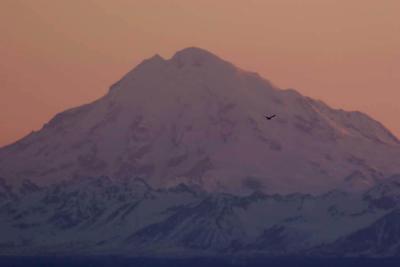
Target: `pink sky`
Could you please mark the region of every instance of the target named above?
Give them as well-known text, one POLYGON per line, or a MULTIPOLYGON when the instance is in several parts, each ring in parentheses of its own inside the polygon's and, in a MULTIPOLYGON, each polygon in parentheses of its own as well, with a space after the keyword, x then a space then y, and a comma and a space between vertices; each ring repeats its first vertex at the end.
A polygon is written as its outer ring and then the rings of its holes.
POLYGON ((0 146, 15 141, 33 130, 37 130, 56 113, 70 107, 86 103, 103 95, 110 85, 142 60, 157 53, 168 58, 176 51, 189 46, 196 46, 209 50, 245 69, 256 71, 282 88, 294 88, 306 95, 323 100, 334 107, 366 112, 383 123, 400 137, 400 76, 397 72, 400 68, 400 1, 394 0, 377 1, 373 0, 221 0, 140 1, 120 0, 73 0, 67 1, 37 0, 33 1, 3 0, 0 4, 1 51, 0 74, 0 146))

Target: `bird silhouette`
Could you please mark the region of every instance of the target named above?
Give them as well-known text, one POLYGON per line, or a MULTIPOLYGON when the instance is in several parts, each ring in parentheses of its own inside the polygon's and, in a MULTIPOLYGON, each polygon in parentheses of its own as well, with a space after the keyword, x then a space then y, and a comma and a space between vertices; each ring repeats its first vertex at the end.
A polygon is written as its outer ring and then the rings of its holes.
POLYGON ((273 118, 277 116, 274 114, 270 116, 264 115, 267 120, 271 120, 273 118))

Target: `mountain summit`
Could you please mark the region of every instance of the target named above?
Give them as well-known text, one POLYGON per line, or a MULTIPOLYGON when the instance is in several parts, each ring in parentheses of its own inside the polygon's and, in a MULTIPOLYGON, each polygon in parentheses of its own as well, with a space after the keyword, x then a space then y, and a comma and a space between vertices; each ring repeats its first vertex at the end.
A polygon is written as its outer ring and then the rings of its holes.
POLYGON ((240 193, 256 191, 288 193, 293 191, 315 193, 338 188, 357 190, 368 188, 386 177, 400 172, 400 141, 381 124, 362 113, 332 109, 322 102, 303 96, 293 89, 281 90, 255 73, 245 71, 205 50, 191 47, 178 52, 168 61, 157 55, 142 62, 111 87, 107 94, 94 102, 59 113, 38 132, 34 132, 14 144, 0 149, 0 176, 14 184, 29 179, 38 184, 48 184, 79 177, 107 175, 113 179, 140 178, 156 188, 176 185, 182 183, 198 185, 207 190, 240 193), (274 120, 267 121, 263 114, 278 114, 274 120))

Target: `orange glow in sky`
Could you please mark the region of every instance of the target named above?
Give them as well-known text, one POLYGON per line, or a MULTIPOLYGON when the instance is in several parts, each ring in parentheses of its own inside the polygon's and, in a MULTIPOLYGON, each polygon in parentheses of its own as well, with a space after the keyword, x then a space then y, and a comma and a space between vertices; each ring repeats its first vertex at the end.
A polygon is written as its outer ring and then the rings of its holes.
POLYGON ((205 0, 66 0, 62 1, 44 0, 27 1, 13 0, 1 0, 0 8, 0 146, 10 143, 39 128, 55 114, 67 108, 91 101, 103 95, 113 83, 142 60, 157 53, 168 58, 176 51, 189 46, 197 46, 212 52, 242 68, 258 72, 281 88, 295 88, 303 94, 322 100, 334 107, 366 112, 384 124, 400 137, 400 16, 400 1, 394 0, 205 0))

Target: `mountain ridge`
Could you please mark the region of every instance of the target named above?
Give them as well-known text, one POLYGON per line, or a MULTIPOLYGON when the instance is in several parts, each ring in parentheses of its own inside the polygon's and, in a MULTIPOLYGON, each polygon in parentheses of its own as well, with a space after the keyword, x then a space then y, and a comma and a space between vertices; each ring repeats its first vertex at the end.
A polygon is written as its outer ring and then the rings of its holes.
MULTIPOLYGON (((14 188, 15 193, 7 199, 0 198, 1 255, 36 255, 51 254, 74 255, 119 254, 131 256, 160 255, 191 257, 205 255, 246 256, 258 255, 271 256, 294 256, 303 255, 323 257, 337 256, 370 257, 399 257, 399 228, 395 221, 399 215, 399 203, 389 208, 375 205, 375 199, 369 198, 370 191, 354 194, 337 191, 319 195, 298 194, 284 195, 269 195, 258 192, 245 196, 237 196, 226 193, 213 193, 202 191, 187 185, 179 185, 175 187, 160 189, 153 188, 142 179, 127 179, 121 182, 104 176, 82 178, 51 185, 24 192, 18 188, 14 188)), ((400 198, 399 192, 392 191, 391 198, 395 200, 400 198)), ((392 177, 392 182, 399 183, 398 177, 392 177)), ((371 191, 381 191, 379 185, 371 191)))

